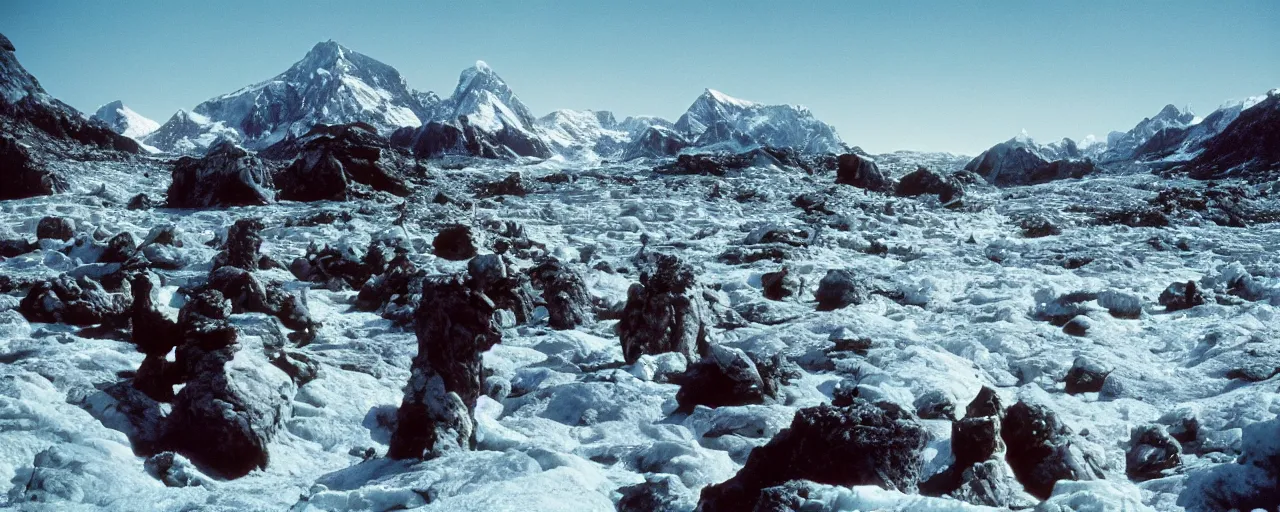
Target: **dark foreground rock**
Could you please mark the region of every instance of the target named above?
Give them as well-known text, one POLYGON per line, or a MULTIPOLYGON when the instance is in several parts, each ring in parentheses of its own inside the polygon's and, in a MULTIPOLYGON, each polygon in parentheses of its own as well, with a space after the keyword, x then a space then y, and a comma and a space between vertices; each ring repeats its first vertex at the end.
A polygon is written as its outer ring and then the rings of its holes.
POLYGON ((676 380, 681 386, 676 396, 678 407, 677 412, 691 413, 698 404, 712 408, 764 403, 776 395, 776 386, 768 390, 762 376, 754 361, 741 350, 717 345, 710 347, 708 356, 689 366, 685 373, 676 380))
POLYGON ((693 268, 672 255, 658 255, 653 269, 642 273, 639 282, 632 285, 617 329, 627 364, 634 364, 641 355, 674 352, 684 355, 688 364, 697 361, 700 355, 706 353, 709 337, 710 310, 695 279, 693 268))
POLYGON ((923 167, 918 167, 916 171, 906 175, 898 182, 894 192, 898 197, 916 197, 927 194, 938 196, 939 201, 946 205, 964 197, 965 191, 962 184, 956 179, 944 176, 937 172, 923 167))
MULTIPOLYGON (((375 128, 363 122, 331 126, 319 125, 293 143, 298 146, 294 162, 274 178, 282 200, 310 201, 329 200, 341 201, 369 195, 370 190, 387 192, 399 196, 407 196, 410 192, 404 178, 404 170, 412 166, 379 135, 375 128)), ((276 154, 287 155, 292 148, 272 147, 263 151, 264 158, 276 154)))
POLYGON ((474 412, 476 401, 483 392, 481 354, 501 341, 501 332, 494 320, 495 305, 484 294, 469 287, 461 276, 435 276, 424 279, 421 304, 416 314, 416 332, 419 345, 391 441, 388 456, 396 459, 417 458, 432 458, 447 451, 475 449, 474 412))
POLYGON ((1041 499, 1049 498, 1056 482, 1060 480, 1090 480, 1103 478, 1102 473, 1093 460, 1086 456, 1076 444, 1075 436, 1071 429, 1059 421, 1057 415, 1044 405, 1020 401, 1008 409, 1002 424, 1001 435, 1007 447, 1006 460, 1027 492, 1041 499))
POLYGON ((699 505, 703 512, 753 510, 761 497, 761 490, 793 480, 808 480, 819 483, 844 486, 869 485, 910 493, 916 492, 923 462, 922 454, 929 436, 912 414, 891 403, 873 403, 855 398, 850 406, 842 407, 824 405, 803 409, 797 412, 789 428, 780 432, 765 446, 753 449, 744 467, 729 481, 704 488, 699 505))
POLYGON ((551 258, 531 270, 533 284, 542 289, 543 298, 549 315, 548 324, 554 329, 572 329, 581 325, 586 325, 593 321, 591 297, 587 291, 585 280, 581 272, 569 264, 551 258))
POLYGON ((857 275, 854 271, 845 269, 831 269, 820 281, 814 296, 818 303, 816 308, 820 311, 830 311, 848 306, 861 304, 869 299, 872 289, 868 282, 857 275))
POLYGON ((173 180, 167 192, 167 205, 176 208, 199 208, 262 205, 273 203, 276 195, 270 168, 265 162, 225 139, 214 144, 202 158, 183 157, 174 164, 173 180))
POLYGON ((837 172, 836 183, 851 185, 855 187, 877 192, 891 192, 894 186, 891 180, 882 172, 874 161, 866 157, 852 153, 839 156, 837 163, 837 172))

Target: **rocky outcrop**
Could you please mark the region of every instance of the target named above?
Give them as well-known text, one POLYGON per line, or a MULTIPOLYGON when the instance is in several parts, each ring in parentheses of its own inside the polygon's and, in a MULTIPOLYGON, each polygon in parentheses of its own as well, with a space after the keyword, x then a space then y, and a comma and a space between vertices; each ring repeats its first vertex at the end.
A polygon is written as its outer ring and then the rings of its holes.
POLYGON ((647 128, 630 142, 623 151, 621 159, 625 161, 643 158, 663 158, 677 155, 682 150, 689 146, 688 141, 674 130, 658 126, 652 126, 647 128))
POLYGON ((1052 160, 1053 155, 1029 140, 1021 138, 1015 138, 995 146, 975 158, 966 165, 964 170, 975 173, 985 179, 989 184, 999 187, 1039 184, 1057 180, 1079 178, 1092 173, 1096 168, 1091 160, 1068 159, 1052 160))
POLYGON ((856 397, 850 405, 843 407, 824 405, 803 409, 797 412, 789 428, 780 432, 764 446, 753 449, 742 469, 730 480, 703 489, 698 509, 705 512, 753 510, 761 496, 761 490, 795 480, 808 480, 819 483, 844 486, 869 485, 909 493, 916 492, 923 463, 923 451, 928 441, 928 434, 912 414, 891 403, 884 402, 873 404, 856 397))
POLYGON ((438 232, 432 243, 435 255, 441 258, 457 261, 470 259, 476 255, 478 243, 470 226, 459 224, 445 227, 438 232))
POLYGON ((891 192, 894 186, 893 182, 881 171, 876 163, 869 158, 856 154, 843 154, 838 158, 836 183, 849 185, 871 191, 878 192, 891 192))
POLYGON ((42 217, 37 225, 36 234, 38 240, 43 239, 51 239, 65 241, 71 240, 75 235, 75 222, 67 218, 52 216, 42 217))
POLYGON ((1177 282, 1170 285, 1162 292, 1158 298, 1158 303, 1166 308, 1167 311, 1177 311, 1187 309, 1204 304, 1206 299, 1203 294, 1199 289, 1195 281, 1188 281, 1184 283, 1177 282))
POLYGON ((900 197, 917 197, 923 195, 936 195, 942 204, 949 204, 963 198, 965 191, 961 182, 955 178, 944 176, 937 172, 924 167, 918 167, 916 171, 908 174, 898 181, 894 193, 900 197))
POLYGON ((632 284, 628 292, 628 298, 617 327, 625 361, 633 365, 643 354, 681 353, 690 364, 700 359, 709 343, 710 310, 702 294, 702 288, 696 282, 693 268, 675 256, 659 254, 652 269, 642 272, 639 283, 632 284))
POLYGON ((108 322, 118 322, 127 314, 132 303, 132 293, 125 281, 116 289, 108 290, 99 282, 86 276, 74 278, 66 273, 53 279, 37 282, 20 302, 19 310, 30 322, 61 323, 72 325, 93 325, 108 322))
POLYGON ((200 208, 263 205, 275 202, 275 192, 270 168, 265 162, 229 141, 224 140, 213 144, 202 158, 183 157, 174 164, 173 180, 167 192, 167 206, 177 208, 200 208))
POLYGON ((867 301, 871 294, 872 288, 869 282, 857 275, 854 271, 845 269, 830 269, 820 282, 814 296, 818 303, 816 308, 820 311, 830 311, 852 305, 857 305, 867 301))
POLYGON ((741 350, 722 346, 711 346, 706 357, 690 366, 682 376, 673 380, 681 386, 676 396, 678 407, 677 412, 690 413, 699 405, 713 408, 764 403, 776 395, 776 385, 767 390, 763 378, 754 361, 741 350))
POLYGON ((1008 409, 1002 423, 1001 436, 1007 448, 1006 460, 1027 492, 1041 499, 1049 498, 1056 482, 1060 480, 1090 480, 1103 478, 1102 473, 1095 462, 1079 449, 1074 432, 1059 420, 1056 414, 1045 405, 1020 401, 1008 409))
POLYGON ((531 270, 533 284, 542 290, 543 299, 548 312, 548 325, 554 329, 565 330, 588 324, 593 321, 591 298, 587 291, 585 279, 580 271, 569 264, 551 258, 531 270))
POLYGON ((422 302, 417 311, 415 331, 418 339, 418 354, 414 359, 387 456, 394 458, 431 458, 448 451, 474 449, 476 442, 474 412, 477 399, 483 393, 481 354, 501 341, 502 334, 494 319, 495 306, 484 294, 468 286, 461 276, 436 276, 423 281, 422 302))
POLYGON ((1077 357, 1074 361, 1064 380, 1066 393, 1074 395, 1084 393, 1101 391, 1104 383, 1111 370, 1099 363, 1089 358, 1083 357, 1077 357))
POLYGON ((0 136, 0 200, 18 199, 64 192, 70 187, 61 176, 47 169, 35 159, 24 145, 16 139, 7 135, 0 136))
POLYGON ((319 125, 297 140, 285 141, 264 150, 260 157, 285 157, 296 153, 296 160, 274 178, 282 200, 310 201, 327 200, 341 201, 370 195, 370 190, 383 191, 399 196, 407 196, 410 192, 402 171, 411 165, 393 149, 389 143, 378 135, 375 128, 363 123, 330 126, 319 125))
POLYGON ((1142 481, 1162 477, 1164 471, 1175 468, 1181 464, 1182 445, 1169 434, 1162 425, 1148 425, 1134 429, 1131 433, 1130 446, 1126 454, 1126 474, 1135 481, 1142 481))
POLYGON ((1204 150, 1181 169, 1194 179, 1219 179, 1231 177, 1239 177, 1255 181, 1272 180, 1280 171, 1280 88, 1269 92, 1265 100, 1245 110, 1219 134, 1204 142, 1204 150))
POLYGON ((789 267, 784 267, 778 271, 765 273, 761 276, 762 295, 771 300, 780 301, 790 297, 797 296, 801 293, 801 285, 798 279, 790 275, 789 267))
POLYGON ((537 277, 536 272, 522 272, 515 269, 499 254, 485 254, 473 258, 468 262, 469 286, 481 292, 493 302, 496 309, 510 311, 518 324, 522 324, 528 322, 533 312, 535 301, 530 275, 537 277))

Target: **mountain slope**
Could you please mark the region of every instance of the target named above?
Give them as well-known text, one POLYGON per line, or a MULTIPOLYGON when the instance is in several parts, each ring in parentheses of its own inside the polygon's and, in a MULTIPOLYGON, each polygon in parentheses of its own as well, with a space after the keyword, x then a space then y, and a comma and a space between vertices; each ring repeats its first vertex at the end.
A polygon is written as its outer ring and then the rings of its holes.
POLYGON ((138 139, 145 137, 159 128, 159 123, 139 114, 123 104, 118 99, 99 108, 92 117, 101 121, 118 133, 127 137, 138 139))
POLYGON ((1101 162, 1114 162, 1128 160, 1134 158, 1140 147, 1162 130, 1171 129, 1182 129, 1191 125, 1195 119, 1195 115, 1189 110, 1180 109, 1169 103, 1155 117, 1145 118, 1129 131, 1125 132, 1111 132, 1107 138, 1107 149, 1100 157, 1101 162))
POLYGON ((611 112, 601 111, 558 110, 536 120, 542 136, 556 153, 571 159, 615 158, 622 152, 625 145, 631 140, 631 136, 627 131, 620 129, 619 124, 611 112))
POLYGON ((673 127, 689 140, 696 140, 710 127, 723 123, 734 130, 742 133, 758 144, 790 148, 807 153, 839 153, 845 151, 845 146, 833 127, 815 118, 809 110, 801 106, 789 105, 764 105, 732 97, 713 89, 706 89, 677 121, 673 127))
POLYGON ((1280 88, 1268 92, 1265 100, 1241 111, 1236 119, 1229 124, 1223 131, 1205 142, 1203 152, 1190 161, 1185 168, 1194 179, 1216 179, 1228 177, 1265 178, 1280 170, 1280 88))
POLYGON ((973 159, 963 168, 981 176, 989 183, 999 187, 1038 184, 1060 179, 1077 178, 1093 172, 1095 166, 1091 160, 1082 159, 1082 152, 1070 138, 1048 145, 1039 145, 1025 134, 994 146, 973 159))
POLYGON ((175 115, 176 125, 166 124, 146 139, 147 143, 166 151, 183 152, 200 152, 215 138, 189 132, 197 115, 207 119, 206 126, 211 130, 223 128, 235 131, 246 148, 259 149, 279 141, 290 135, 302 135, 318 124, 368 123, 386 134, 400 127, 422 125, 422 115, 434 112, 422 104, 423 93, 411 92, 399 72, 390 66, 344 47, 333 41, 325 41, 316 45, 300 60, 283 73, 271 79, 204 102, 185 115, 175 115), (192 144, 176 146, 171 144, 185 140, 192 144))

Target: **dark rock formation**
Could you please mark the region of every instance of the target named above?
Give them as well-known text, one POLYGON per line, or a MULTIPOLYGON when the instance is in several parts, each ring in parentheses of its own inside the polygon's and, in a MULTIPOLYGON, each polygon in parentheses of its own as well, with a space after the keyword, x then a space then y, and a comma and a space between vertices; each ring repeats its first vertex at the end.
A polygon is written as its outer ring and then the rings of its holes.
POLYGON ((130 259, 137 251, 137 241, 133 235, 126 231, 122 231, 109 239, 102 253, 98 259, 98 263, 124 263, 130 259))
POLYGON ((274 178, 280 193, 280 199, 302 201, 334 200, 340 201, 369 195, 362 185, 377 191, 384 191, 399 196, 407 196, 410 192, 404 180, 402 169, 410 166, 377 132, 375 128, 362 122, 331 126, 318 125, 305 135, 294 141, 286 141, 268 148, 259 155, 266 158, 296 154, 296 160, 274 178))
POLYGON ((493 182, 480 184, 476 189, 476 197, 483 198, 502 196, 508 196, 525 197, 531 190, 534 185, 524 178, 523 174, 519 172, 511 172, 504 179, 493 182))
POLYGON ((939 390, 935 390, 925 393, 916 398, 913 403, 917 416, 923 419, 942 419, 954 421, 956 417, 956 405, 953 399, 946 393, 939 390))
POLYGON ((958 199, 962 199, 965 194, 963 186, 958 180, 944 176, 924 167, 918 167, 917 170, 904 176, 897 184, 894 193, 900 197, 916 197, 927 194, 936 195, 943 204, 948 204, 958 199))
POLYGON ((890 179, 882 173, 874 161, 866 157, 855 154, 844 154, 839 157, 838 162, 836 184, 845 184, 876 192, 883 192, 887 193, 893 190, 894 185, 890 179))
POLYGON ((753 449, 744 467, 729 481, 704 488, 699 505, 702 512, 753 510, 761 496, 761 490, 793 480, 808 480, 819 483, 844 486, 869 485, 910 493, 916 491, 923 461, 922 454, 929 436, 912 414, 890 403, 872 403, 856 398, 851 405, 844 407, 824 405, 798 410, 789 428, 780 432, 766 445, 753 449))
POLYGON ((120 288, 108 291, 98 282, 86 276, 74 278, 66 273, 55 278, 36 283, 19 303, 19 310, 30 322, 61 323, 72 325, 89 325, 120 321, 127 314, 132 303, 132 294, 126 282, 120 288))
POLYGON ((1066 159, 1050 161, 1053 155, 1046 155, 1042 148, 1028 141, 1020 139, 1011 139, 986 151, 968 163, 964 169, 983 177, 989 184, 999 187, 1039 184, 1057 180, 1079 178, 1092 173, 1095 169, 1094 162, 1087 160, 1066 159))
POLYGON ((1184 283, 1174 283, 1167 287, 1160 295, 1157 302, 1168 311, 1175 311, 1187 309, 1204 304, 1205 302, 1205 297, 1198 289, 1195 281, 1188 281, 1184 283))
POLYGON ((1070 428, 1060 422, 1055 414, 1044 405, 1020 401, 1007 410, 1001 429, 1001 435, 1007 447, 1006 460, 1028 493, 1042 499, 1048 498, 1057 480, 1089 480, 1103 478, 1100 469, 1074 445, 1075 437, 1070 428))
POLYGON ((617 489, 621 496, 616 505, 617 512, 682 512, 688 509, 680 492, 685 490, 684 485, 673 475, 648 475, 645 482, 617 489))
POLYGON ((224 139, 214 143, 202 158, 183 157, 174 164, 173 180, 167 192, 167 206, 177 208, 198 208, 261 205, 272 203, 276 197, 270 167, 259 158, 248 154, 245 150, 224 139))
POLYGON ((709 341, 709 309, 694 276, 694 269, 671 255, 659 254, 652 270, 641 273, 639 283, 633 284, 628 291, 628 299, 617 327, 622 346, 624 358, 628 364, 634 364, 641 355, 674 352, 684 355, 687 362, 692 363, 699 359, 699 354, 704 354, 709 341))
POLYGON ((674 380, 681 385, 676 397, 678 404, 677 413, 691 413, 696 406, 701 405, 712 408, 763 403, 774 395, 766 393, 764 381, 753 360, 740 350, 721 346, 711 346, 707 356, 690 366, 682 376, 674 380))
POLYGON ((784 267, 778 271, 766 273, 761 276, 761 281, 763 296, 771 300, 780 301, 789 297, 798 296, 801 291, 801 285, 799 280, 789 275, 789 267, 784 267))
POLYGON ((593 321, 592 300, 587 291, 585 280, 581 272, 569 264, 551 258, 531 270, 533 284, 542 289, 543 298, 549 315, 548 324, 554 329, 572 329, 581 325, 586 325, 593 321))
POLYGON ((1219 179, 1231 177, 1239 177, 1255 181, 1273 180, 1280 168, 1280 89, 1269 91, 1266 99, 1250 108, 1245 110, 1219 134, 1205 142, 1204 150, 1181 169, 1194 179, 1219 179))
POLYGON ((440 230, 432 242, 435 255, 442 258, 457 261, 469 259, 475 256, 477 251, 477 243, 471 227, 459 224, 446 227, 440 230))
POLYGON ((1177 467, 1181 462, 1182 445, 1169 434, 1161 425, 1147 425, 1133 430, 1131 434, 1130 447, 1126 454, 1126 472, 1130 479, 1137 481, 1143 481, 1163 476, 1162 472, 1177 467))
POLYGON ((1024 238, 1039 238, 1049 236, 1059 235, 1062 233, 1061 229, 1048 218, 1042 215, 1033 215, 1021 218, 1018 222, 1024 238))
POLYGON ((515 271, 502 256, 495 254, 478 255, 468 262, 469 286, 481 292, 493 302, 496 309, 512 311, 517 323, 526 323, 530 318, 534 308, 534 294, 529 273, 515 271))
POLYGON ((228 227, 223 249, 214 259, 212 267, 216 269, 223 266, 233 266, 247 271, 260 270, 262 257, 259 251, 263 240, 259 233, 265 226, 259 219, 249 218, 243 218, 235 221, 233 225, 228 227))
POLYGON ((53 239, 65 241, 71 240, 75 234, 75 225, 73 221, 67 218, 52 216, 48 216, 41 219, 38 223, 36 231, 37 239, 53 239))
POLYGON ((398 414, 398 422, 392 437, 388 456, 396 459, 433 457, 446 451, 475 449, 474 413, 477 398, 483 393, 481 354, 501 341, 501 332, 494 320, 495 305, 485 295, 467 286, 461 276, 428 277, 423 283, 422 300, 416 315, 416 331, 419 348, 398 414))
POLYGON ((843 269, 830 269, 819 283, 814 296, 818 303, 817 307, 818 311, 830 311, 848 306, 861 304, 869 299, 872 290, 869 284, 851 270, 843 269))
POLYGON ((1097 392, 1101 390, 1110 370, 1094 360, 1084 357, 1077 357, 1074 361, 1064 380, 1065 384, 1065 391, 1069 394, 1077 394, 1089 392, 1097 392))
POLYGON ((8 135, 0 136, 0 168, 4 172, 0 176, 0 200, 15 199, 66 192, 70 186, 61 176, 48 170, 32 156, 22 143, 8 135))

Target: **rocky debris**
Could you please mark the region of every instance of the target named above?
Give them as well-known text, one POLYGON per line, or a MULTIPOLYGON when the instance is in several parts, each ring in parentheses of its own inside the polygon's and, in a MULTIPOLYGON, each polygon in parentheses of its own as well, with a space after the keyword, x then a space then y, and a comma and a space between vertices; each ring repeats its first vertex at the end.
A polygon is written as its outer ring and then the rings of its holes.
MULTIPOLYGON (((323 284, 332 290, 351 289, 360 289, 372 276, 385 270, 385 263, 381 262, 382 251, 370 251, 360 254, 348 247, 343 251, 328 245, 320 246, 313 243, 303 257, 296 258, 289 266, 290 272, 301 281, 323 284)), ((377 244, 371 243, 371 248, 377 244)))
POLYGON ((617 490, 621 495, 616 504, 616 512, 681 512, 692 509, 694 505, 689 498, 690 492, 681 481, 675 475, 651 474, 646 476, 646 481, 641 483, 622 487, 617 490))
POLYGON ((828 208, 826 197, 817 192, 811 192, 795 196, 792 200, 792 205, 803 210, 807 214, 822 213, 820 214, 831 215, 836 212, 828 208))
POLYGON ((109 239, 102 253, 98 259, 98 263, 124 263, 134 256, 138 248, 137 240, 130 232, 122 231, 109 239))
POLYGON ((1095 393, 1100 392, 1102 385, 1107 379, 1107 375, 1111 375, 1111 370, 1089 357, 1076 357, 1074 362, 1071 362, 1071 369, 1067 371, 1065 380, 1066 386, 1066 394, 1095 393))
POLYGON ((392 436, 388 456, 397 459, 433 457, 446 451, 475 449, 474 411, 478 397, 483 393, 481 354, 502 341, 502 333, 494 318, 495 304, 484 294, 467 286, 462 276, 430 276, 423 281, 422 301, 417 311, 415 331, 418 341, 418 354, 413 360, 412 371, 398 415, 397 425, 392 436))
POLYGON ((1142 301, 1140 297, 1134 294, 1130 293, 1112 290, 1107 290, 1100 293, 1097 298, 1098 304, 1107 310, 1113 316, 1117 318, 1133 319, 1142 317, 1142 301))
POLYGON ((914 400, 913 405, 916 411, 917 416, 923 419, 942 419, 955 421, 956 404, 949 394, 940 390, 933 390, 922 394, 914 400))
POLYGON ((628 298, 617 327, 625 361, 632 365, 644 354, 654 355, 669 352, 681 353, 690 364, 700 359, 699 355, 706 353, 709 342, 709 322, 711 313, 696 281, 693 268, 675 256, 659 254, 652 268, 641 273, 639 283, 632 284, 628 291, 628 298))
POLYGON ((1021 490, 1017 481, 1009 472, 1007 465, 997 460, 988 460, 968 467, 960 475, 960 482, 957 488, 948 494, 952 497, 970 504, 1018 510, 1032 508, 1037 501, 1021 490))
POLYGON ((126 207, 129 210, 148 210, 153 209, 157 203, 144 193, 139 193, 131 198, 126 207))
POLYGON ((924 167, 918 167, 916 171, 911 172, 898 181, 894 193, 900 197, 916 197, 927 194, 936 195, 941 203, 948 205, 963 198, 965 191, 962 183, 955 179, 944 176, 937 172, 924 167))
POLYGON ((736 171, 752 167, 756 162, 755 153, 729 153, 691 154, 685 153, 679 155, 674 162, 655 168, 656 173, 671 175, 719 176, 725 176, 731 171, 736 171))
POLYGON ((790 297, 800 296, 802 285, 798 279, 790 275, 790 269, 784 266, 780 271, 764 273, 761 277, 762 292, 765 297, 771 300, 780 301, 790 297))
POLYGON ((947 495, 975 504, 1002 507, 1009 507, 1022 502, 1019 485, 996 455, 1005 450, 1001 434, 1001 422, 1004 414, 998 394, 991 388, 984 386, 966 408, 964 418, 952 422, 950 446, 955 460, 947 469, 921 484, 921 493, 930 496, 942 496, 947 495))
POLYGON ((375 311, 383 308, 383 317, 405 325, 412 323, 412 312, 416 309, 420 299, 421 283, 426 274, 404 254, 398 254, 388 265, 384 272, 366 281, 359 291, 354 304, 356 309, 364 311, 375 311))
POLYGON ((434 254, 441 258, 457 261, 470 259, 476 255, 478 244, 471 227, 465 225, 457 224, 441 229, 433 241, 434 254))
POLYGON ((1019 220, 1018 224, 1022 232, 1024 238, 1039 238, 1049 236, 1053 236, 1062 234, 1062 230, 1049 219, 1042 215, 1032 215, 1019 220))
POLYGON ((24 239, 19 238, 10 240, 0 240, 0 257, 5 258, 11 258, 34 251, 39 249, 39 245, 24 239))
POLYGON ((790 228, 780 225, 770 223, 756 227, 746 236, 743 242, 746 245, 771 244, 781 244, 796 247, 810 246, 817 241, 819 230, 815 228, 806 227, 790 228))
POLYGON ((849 185, 871 191, 889 193, 895 188, 893 182, 882 172, 874 161, 861 155, 851 153, 840 155, 837 164, 837 175, 835 183, 849 185))
POLYGON ((31 322, 62 323, 73 325, 90 325, 121 322, 132 306, 132 294, 127 282, 121 282, 117 288, 108 291, 97 281, 87 276, 74 278, 67 274, 63 274, 49 280, 37 282, 20 302, 18 310, 31 322))
POLYGON ((502 179, 494 182, 484 183, 477 186, 475 192, 476 198, 485 198, 503 196, 509 196, 524 197, 530 193, 533 186, 520 172, 512 172, 502 179))
POLYGON ((278 147, 293 142, 296 147, 296 159, 274 178, 282 200, 311 201, 329 200, 342 201, 370 195, 367 187, 375 191, 384 191, 402 197, 410 194, 401 169, 408 166, 383 138, 379 136, 375 128, 364 123, 351 123, 340 125, 318 125, 297 140, 306 142, 286 141, 263 150, 260 156, 270 158, 275 155, 284 156, 295 152, 294 148, 278 147))
POLYGON ((181 341, 181 332, 176 322, 161 311, 158 305, 160 286, 160 277, 148 270, 133 276, 130 282, 133 296, 133 306, 130 312, 132 327, 132 339, 141 353, 162 358, 181 341))
POLYGON ((851 305, 859 305, 869 300, 872 290, 870 283, 865 279, 855 274, 853 270, 843 269, 830 269, 820 281, 814 295, 818 303, 816 308, 820 311, 829 311, 842 308, 851 305))
POLYGON ((1096 293, 1079 291, 1058 295, 1051 288, 1038 289, 1034 294, 1035 306, 1031 312, 1031 317, 1038 320, 1046 321, 1056 326, 1061 327, 1077 317, 1088 313, 1087 302, 1098 298, 1096 293))
POLYGON ((69 189, 69 185, 63 177, 49 170, 30 153, 23 143, 7 135, 0 136, 0 169, 4 170, 0 177, 0 200, 20 199, 30 197, 55 194, 65 192, 69 189))
POLYGON ((691 413, 698 404, 713 408, 764 403, 775 396, 766 393, 764 381, 753 360, 740 350, 721 346, 711 346, 707 355, 701 360, 689 366, 685 373, 674 381, 681 386, 676 396, 679 413, 691 413))
POLYGON ((70 219, 53 216, 48 216, 42 218, 37 225, 36 234, 38 240, 49 239, 68 241, 75 237, 75 223, 70 219))
POLYGON ((1191 472, 1185 482, 1185 488, 1179 496, 1176 504, 1189 510, 1274 510, 1280 507, 1280 444, 1275 441, 1280 438, 1280 417, 1253 423, 1244 427, 1240 439, 1241 454, 1235 462, 1215 465, 1191 472))
POLYGON ((591 297, 587 290, 586 283, 582 273, 569 264, 551 258, 532 269, 530 273, 533 284, 542 290, 543 299, 548 312, 548 325, 554 329, 565 330, 588 324, 593 321, 591 297))
POLYGON ((1063 325, 1063 332, 1073 336, 1080 336, 1082 337, 1087 335, 1093 324, 1092 320, 1087 315, 1078 315, 1063 325))
POLYGON ((288 375, 295 385, 300 387, 310 382, 320 375, 320 362, 301 352, 280 350, 271 361, 272 364, 288 375))
POLYGON ((1175 468, 1181 464, 1182 445, 1175 439, 1160 425, 1148 425, 1134 429, 1131 433, 1130 446, 1126 454, 1126 473, 1130 479, 1137 481, 1143 481, 1163 476, 1164 471, 1175 468))
POLYGON ((210 273, 208 282, 203 286, 218 291, 229 300, 234 313, 254 312, 270 315, 279 319, 283 325, 298 332, 296 338, 300 340, 308 340, 313 337, 320 324, 314 320, 301 296, 286 292, 278 283, 261 281, 252 273, 241 268, 229 265, 217 268, 210 273))
POLYGON ((1074 434, 1070 428, 1060 422, 1056 414, 1044 405, 1019 401, 1007 410, 1001 426, 1001 436, 1006 446, 1006 460, 1017 478, 1023 485, 1027 492, 1041 499, 1049 498, 1056 482, 1060 480, 1090 480, 1103 478, 1102 472, 1091 458, 1083 453, 1076 444, 1074 434))
POLYGON ((753 449, 742 469, 730 480, 703 489, 698 509, 704 512, 753 510, 761 496, 761 490, 795 480, 808 480, 819 483, 844 486, 873 485, 906 493, 915 493, 923 465, 922 453, 928 441, 928 434, 912 414, 891 403, 883 402, 874 404, 855 398, 850 405, 843 407, 824 405, 798 410, 789 428, 778 433, 766 445, 753 449))
POLYGON ((188 459, 171 451, 167 451, 148 456, 144 462, 144 468, 146 472, 169 487, 188 487, 199 486, 208 487, 212 485, 212 480, 200 473, 188 459))
POLYGON ((167 206, 175 208, 200 208, 263 205, 275 202, 275 193, 271 169, 268 164, 227 140, 223 139, 213 144, 202 158, 183 157, 174 164, 172 182, 167 192, 167 206))
POLYGON ((474 257, 468 262, 469 286, 481 292, 493 302, 496 309, 511 311, 517 322, 522 324, 528 322, 532 315, 535 302, 530 275, 534 272, 518 272, 499 254, 486 254, 474 257))
POLYGON ((1198 289, 1195 281, 1188 281, 1184 283, 1179 282, 1169 285, 1160 295, 1158 299, 1158 303, 1166 308, 1166 311, 1178 311, 1205 304, 1205 297, 1198 289))
POLYGON ((214 269, 224 266, 232 266, 248 271, 258 270, 263 267, 262 263, 264 256, 260 254, 260 248, 263 240, 259 233, 265 227, 261 220, 253 218, 243 218, 235 221, 235 223, 227 229, 226 238, 223 244, 223 249, 215 258, 212 265, 214 269))
POLYGON ((268 444, 291 413, 291 400, 296 389, 291 379, 269 362, 266 353, 272 340, 262 336, 242 335, 230 321, 232 304, 215 289, 203 289, 192 295, 179 313, 179 328, 184 337, 176 352, 176 359, 184 386, 176 395, 166 429, 165 444, 221 477, 238 478, 253 470, 267 467, 269 461, 268 444))

